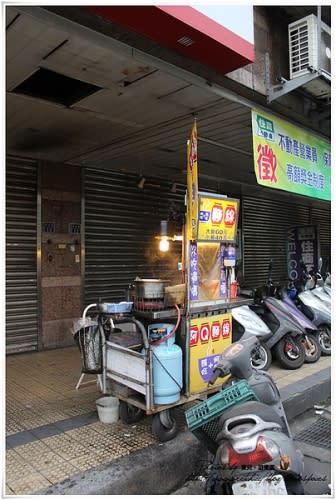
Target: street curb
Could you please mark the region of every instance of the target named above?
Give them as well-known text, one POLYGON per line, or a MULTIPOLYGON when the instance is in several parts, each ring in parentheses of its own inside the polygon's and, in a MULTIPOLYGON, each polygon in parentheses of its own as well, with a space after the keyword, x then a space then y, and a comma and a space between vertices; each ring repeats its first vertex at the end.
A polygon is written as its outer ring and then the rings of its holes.
MULTIPOLYGON (((208 463, 208 453, 206 449, 189 430, 187 430, 178 434, 176 438, 166 443, 156 443, 98 468, 80 473, 52 486, 36 492, 35 495, 105 495, 126 494, 141 495, 168 494, 182 486, 188 478, 202 470, 202 466, 208 463)), ((330 396, 331 390, 331 368, 326 368, 298 382, 279 389, 288 420, 294 418, 330 396)))
POLYGON ((34 495, 114 495, 118 494, 137 495, 168 494, 175 490, 204 465, 207 458, 207 450, 192 433, 188 431, 181 433, 173 440, 166 443, 156 443, 104 466, 77 474, 51 487, 38 491, 34 495))
POLYGON ((293 419, 304 412, 313 407, 313 405, 325 400, 331 395, 331 369, 328 367, 318 372, 303 379, 301 379, 299 383, 293 383, 279 390, 288 421, 289 420, 293 419))

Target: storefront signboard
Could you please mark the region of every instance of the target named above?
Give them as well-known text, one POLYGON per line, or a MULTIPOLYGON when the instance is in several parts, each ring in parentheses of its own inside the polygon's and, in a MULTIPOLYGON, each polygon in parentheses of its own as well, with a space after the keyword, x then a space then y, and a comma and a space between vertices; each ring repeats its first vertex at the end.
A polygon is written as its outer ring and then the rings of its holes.
POLYGON ((331 147, 330 143, 291 124, 270 114, 256 110, 252 110, 252 125, 254 160, 255 173, 258 184, 271 188, 279 189, 311 197, 330 201, 331 197, 331 147))
MULTIPOLYGON (((191 319, 190 324, 190 333, 189 338, 190 354, 189 386, 191 394, 200 392, 207 389, 209 380, 212 374, 212 370, 218 362, 221 354, 225 348, 231 344, 231 334, 232 330, 231 313, 222 314, 191 319)), ((223 379, 219 378, 216 385, 223 383, 223 379)))
POLYGON ((287 257, 288 277, 292 280, 296 280, 301 278, 303 269, 302 262, 306 267, 309 273, 312 270, 317 271, 318 267, 319 251, 318 227, 313 225, 308 226, 292 227, 287 234, 287 257))
POLYGON ((200 193, 199 200, 198 236, 198 241, 217 242, 236 242, 237 228, 238 222, 239 200, 217 195, 212 196, 208 194, 200 193))

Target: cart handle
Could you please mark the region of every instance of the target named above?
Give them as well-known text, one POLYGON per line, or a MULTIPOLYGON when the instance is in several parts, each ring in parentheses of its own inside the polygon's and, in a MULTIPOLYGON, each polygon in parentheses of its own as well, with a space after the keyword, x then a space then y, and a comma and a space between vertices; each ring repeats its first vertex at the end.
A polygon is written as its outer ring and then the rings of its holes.
POLYGON ((117 319, 115 320, 115 324, 117 325, 123 323, 129 323, 129 322, 133 323, 140 329, 143 339, 143 343, 145 348, 147 349, 149 348, 149 344, 147 334, 145 329, 142 323, 138 320, 133 317, 128 317, 130 318, 125 317, 127 318, 117 319))
POLYGON ((134 318, 133 317, 131 321, 135 323, 141 331, 143 339, 143 342, 145 349, 149 349, 149 343, 146 330, 142 323, 138 320, 134 318))
POLYGON ((83 313, 82 318, 85 319, 87 312, 90 308, 97 307, 97 305, 98 304, 94 303, 89 305, 84 309, 83 313))

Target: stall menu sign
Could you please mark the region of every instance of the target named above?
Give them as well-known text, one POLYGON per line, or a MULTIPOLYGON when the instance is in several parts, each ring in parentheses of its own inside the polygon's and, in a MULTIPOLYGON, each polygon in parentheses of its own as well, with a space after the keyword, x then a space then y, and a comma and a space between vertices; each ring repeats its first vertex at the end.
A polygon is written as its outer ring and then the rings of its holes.
POLYGON ((237 232, 239 204, 239 200, 225 197, 221 197, 218 195, 213 196, 208 194, 200 194, 199 199, 198 241, 217 242, 235 242, 237 232))
POLYGON ((295 126, 272 115, 256 110, 252 110, 252 125, 255 174, 258 184, 271 188, 279 189, 311 197, 330 201, 331 197, 331 147, 330 142, 325 141, 295 126))
MULTIPOLYGON (((190 320, 189 340, 189 357, 189 389, 191 394, 201 392, 207 389, 209 380, 212 374, 213 369, 219 361, 220 356, 224 349, 231 344, 232 332, 232 319, 230 313, 216 315, 197 318, 190 320)), ((223 378, 219 378, 216 383, 217 386, 223 383, 223 378)))

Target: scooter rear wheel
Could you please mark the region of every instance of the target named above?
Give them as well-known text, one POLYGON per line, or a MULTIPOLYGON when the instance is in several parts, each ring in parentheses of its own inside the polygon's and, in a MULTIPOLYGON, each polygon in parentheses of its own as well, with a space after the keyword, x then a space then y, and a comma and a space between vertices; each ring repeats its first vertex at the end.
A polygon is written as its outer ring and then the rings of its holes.
POLYGON ((284 368, 289 369, 295 369, 300 368, 303 364, 305 360, 305 351, 303 346, 300 341, 293 340, 295 339, 289 335, 287 335, 280 340, 274 347, 274 352, 279 362, 284 368))

